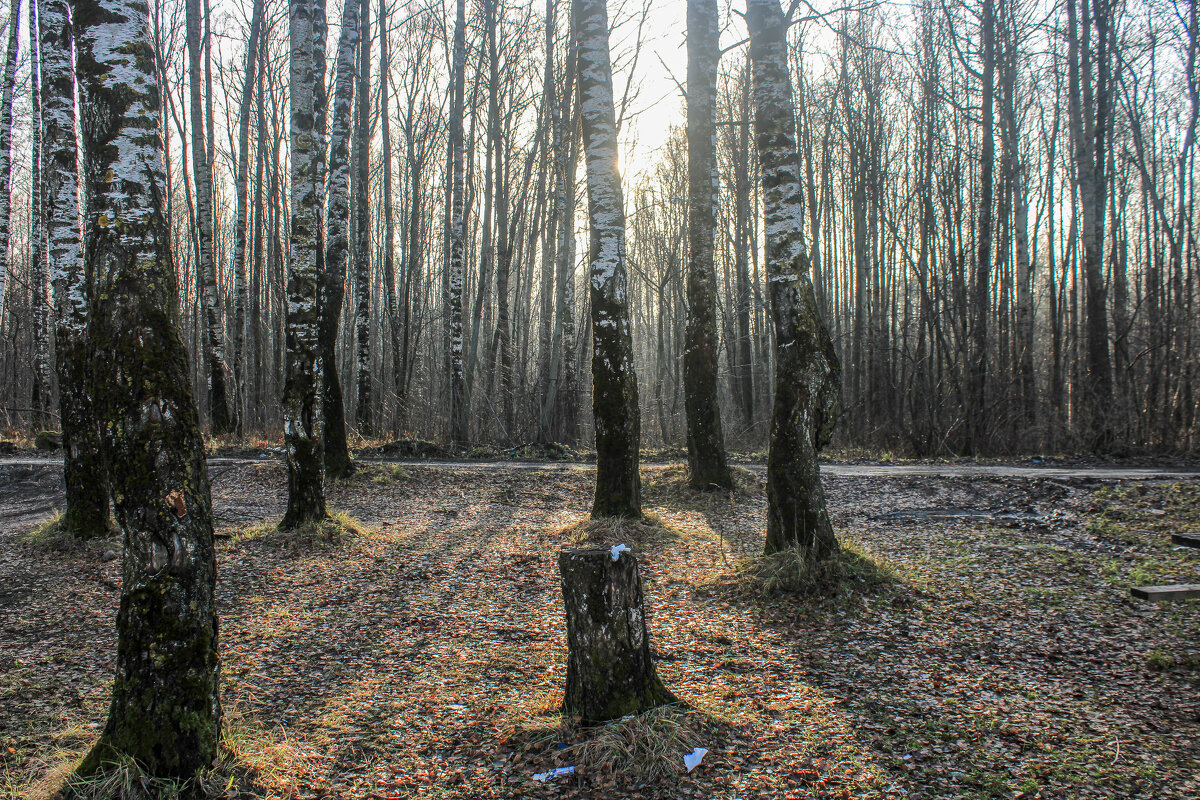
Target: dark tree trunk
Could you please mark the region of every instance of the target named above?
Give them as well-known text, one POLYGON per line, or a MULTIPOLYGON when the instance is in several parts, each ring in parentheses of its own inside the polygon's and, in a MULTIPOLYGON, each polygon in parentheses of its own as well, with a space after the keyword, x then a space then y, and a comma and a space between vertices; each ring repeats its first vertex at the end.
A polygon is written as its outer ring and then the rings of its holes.
POLYGON ((686 399, 689 481, 694 488, 705 490, 732 487, 732 478, 726 460, 718 396, 717 374, 718 344, 715 303, 716 288, 714 253, 715 215, 717 200, 714 112, 718 50, 718 17, 716 0, 688 0, 688 77, 687 116, 689 201, 688 218, 689 253, 687 279, 688 312, 683 361, 686 399))
POLYGON ((82 135, 87 168, 86 260, 97 286, 92 305, 92 343, 97 360, 109 366, 92 383, 111 473, 116 518, 124 537, 123 579, 119 613, 116 677, 108 719, 100 739, 79 768, 80 775, 93 774, 119 759, 130 758, 153 777, 188 778, 212 763, 217 754, 220 715, 217 627, 214 604, 215 575, 210 492, 198 415, 191 389, 187 352, 180 334, 177 289, 162 201, 165 179, 158 125, 160 96, 148 26, 147 6, 139 0, 76 0, 74 8, 78 37, 78 73, 83 93, 82 135))
POLYGON ((980 158, 980 191, 978 199, 978 222, 975 273, 972 297, 971 358, 969 369, 969 405, 967 409, 967 452, 974 455, 985 443, 988 322, 991 312, 989 300, 993 233, 993 217, 994 127, 993 123, 995 54, 995 18, 993 0, 983 0, 981 31, 983 43, 982 104, 982 148, 980 158))
POLYGON ((804 204, 796 169, 793 100, 786 52, 784 16, 777 0, 749 0, 747 18, 750 32, 756 112, 755 123, 761 168, 766 238, 766 264, 775 334, 775 391, 768 460, 768 508, 767 553, 797 546, 811 562, 836 553, 838 546, 827 511, 817 462, 818 451, 828 442, 839 413, 840 368, 833 343, 817 305, 800 227, 804 204))
POLYGON ((589 269, 593 344, 593 405, 597 459, 597 478, 592 517, 641 517, 639 468, 640 420, 628 306, 623 192, 617 164, 617 145, 606 5, 604 0, 574 0, 574 20, 578 42, 578 74, 582 123, 588 181, 590 236, 589 269))
POLYGON ((652 661, 646 623, 643 596, 637 563, 631 552, 621 551, 615 561, 608 548, 568 550, 558 555, 567 624, 568 657, 564 711, 568 716, 580 716, 584 725, 593 725, 677 701, 658 678, 652 661))

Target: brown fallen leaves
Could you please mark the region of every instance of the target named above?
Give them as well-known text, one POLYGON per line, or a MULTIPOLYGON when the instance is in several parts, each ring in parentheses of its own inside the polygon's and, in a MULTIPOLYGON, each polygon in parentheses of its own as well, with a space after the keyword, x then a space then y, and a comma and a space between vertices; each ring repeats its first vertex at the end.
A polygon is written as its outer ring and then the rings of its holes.
MULTIPOLYGON (((649 630, 660 676, 689 707, 586 731, 559 715, 566 646, 554 553, 577 535, 590 503, 591 475, 575 467, 527 471, 406 466, 403 474, 373 472, 329 486, 329 503, 363 522, 334 546, 290 547, 276 536, 241 537, 243 529, 279 519, 285 497, 283 470, 274 464, 231 467, 214 478, 215 513, 230 537, 217 545, 228 753, 253 780, 227 788, 229 797, 360 798, 721 798, 1198 797, 1200 603, 1149 607, 1126 597, 1133 574, 1195 580, 1199 560, 1160 542, 1172 519, 1187 519, 1189 491, 1140 489, 1135 496, 1100 494, 1104 515, 1095 507, 1098 487, 1070 481, 910 478, 827 480, 838 530, 883 577, 840 581, 826 596, 743 590, 738 566, 761 550, 764 501, 745 475, 734 495, 698 495, 676 485, 683 472, 648 469, 647 507, 656 515, 645 531, 607 531, 636 548, 646 586, 649 630), (925 514, 930 508, 1006 512, 1000 524, 925 514), (700 767, 687 775, 681 758, 696 745, 710 750, 700 767), (532 775, 570 764, 577 774, 535 783, 532 775)), ((120 573, 90 548, 49 551, 6 529, 0 537, 0 796, 22 797, 85 744, 103 721, 111 679, 117 592, 105 586, 120 573)))

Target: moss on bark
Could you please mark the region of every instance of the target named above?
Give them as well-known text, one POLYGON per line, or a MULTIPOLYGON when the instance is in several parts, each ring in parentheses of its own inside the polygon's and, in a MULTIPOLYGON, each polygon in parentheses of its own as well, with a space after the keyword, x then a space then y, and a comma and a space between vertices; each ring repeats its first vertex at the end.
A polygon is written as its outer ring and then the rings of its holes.
POLYGON ((677 701, 657 677, 651 656, 644 611, 644 602, 636 560, 630 552, 621 552, 615 561, 608 548, 565 551, 558 556, 567 622, 568 658, 564 713, 579 717, 588 726, 677 701))
POLYGON ((749 0, 747 10, 755 101, 755 125, 761 168, 766 240, 766 263, 775 340, 775 391, 771 423, 767 483, 768 505, 767 554, 796 547, 814 562, 835 553, 838 546, 827 511, 817 460, 819 450, 828 442, 839 413, 840 367, 833 343, 816 302, 802 228, 804 201, 797 169, 794 109, 786 46, 786 22, 778 0, 749 0))
POLYGON ((112 704, 102 736, 80 769, 92 773, 123 759, 134 759, 150 776, 188 778, 215 758, 220 721, 217 627, 213 598, 215 579, 210 490, 198 415, 191 387, 191 370, 179 327, 177 285, 171 257, 169 229, 161 205, 165 183, 158 124, 160 98, 146 4, 140 0, 77 0, 73 7, 77 33, 78 74, 83 90, 82 134, 87 167, 86 266, 94 281, 90 331, 93 354, 106 369, 93 371, 91 385, 112 492, 116 520, 123 533, 123 570, 116 671, 112 704))

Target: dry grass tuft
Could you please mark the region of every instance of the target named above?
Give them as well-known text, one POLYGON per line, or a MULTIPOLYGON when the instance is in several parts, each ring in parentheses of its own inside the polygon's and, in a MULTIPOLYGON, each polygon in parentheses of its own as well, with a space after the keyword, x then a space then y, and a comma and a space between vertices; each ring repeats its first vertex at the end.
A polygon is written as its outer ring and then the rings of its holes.
POLYGON ((585 520, 568 526, 555 534, 556 538, 571 547, 610 547, 624 542, 637 550, 651 544, 673 541, 682 537, 679 531, 666 525, 658 515, 646 512, 641 519, 606 518, 585 520))
POLYGON ((324 520, 307 522, 293 529, 281 530, 277 523, 264 523, 244 529, 230 532, 228 537, 235 543, 250 540, 276 545, 283 548, 316 548, 339 543, 345 536, 360 536, 366 531, 362 523, 345 512, 335 512, 324 520))
POLYGON ((227 710, 223 722, 221 743, 218 757, 212 768, 204 770, 190 780, 161 779, 150 775, 133 759, 123 759, 97 774, 85 778, 75 775, 75 770, 98 737, 98 731, 75 726, 54 736, 60 747, 47 761, 40 779, 23 789, 21 796, 36 800, 205 800, 209 798, 272 797, 295 797, 308 774, 314 755, 287 738, 286 733, 267 731, 262 724, 247 719, 236 710, 227 710))
POLYGON ((574 763, 578 771, 589 780, 600 783, 615 782, 649 781, 685 772, 683 757, 698 746, 712 746, 716 724, 701 712, 679 705, 668 705, 580 731, 584 739, 563 751, 564 763, 574 763))
POLYGON ((78 551, 116 549, 119 553, 121 546, 119 539, 114 540, 120 533, 110 519, 109 537, 84 539, 78 537, 63 527, 63 514, 57 511, 52 517, 20 536, 24 542, 38 549, 53 552, 74 552, 78 551))
POLYGON ((870 554, 853 543, 842 541, 840 551, 830 558, 811 563, 801 548, 795 547, 771 554, 747 559, 738 565, 732 584, 746 593, 763 597, 771 597, 783 594, 812 595, 837 595, 851 589, 880 589, 898 581, 898 577, 892 569, 877 562, 870 554))
POLYGON ((732 490, 723 489, 699 490, 691 486, 687 465, 675 464, 662 468, 651 468, 643 471, 642 483, 646 501, 656 505, 701 507, 708 508, 714 504, 727 505, 741 499, 760 498, 764 495, 765 485, 763 479, 750 470, 739 466, 730 466, 734 485, 732 490))

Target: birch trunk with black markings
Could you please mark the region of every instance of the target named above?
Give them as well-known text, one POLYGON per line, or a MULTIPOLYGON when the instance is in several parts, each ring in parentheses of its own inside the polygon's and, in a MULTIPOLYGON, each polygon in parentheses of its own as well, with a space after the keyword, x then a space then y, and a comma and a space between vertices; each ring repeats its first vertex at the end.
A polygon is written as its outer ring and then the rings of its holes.
POLYGON ((766 267, 775 337, 775 388, 770 435, 767 484, 768 506, 767 553, 797 547, 810 562, 829 557, 839 549, 829 517, 819 473, 818 452, 829 440, 839 413, 840 367, 833 343, 817 304, 802 235, 804 204, 795 156, 795 124, 785 36, 787 23, 777 0, 747 0, 755 107, 755 126, 762 177, 766 249, 766 267))
POLYGON ((209 484, 198 413, 192 392, 187 352, 180 334, 177 287, 163 202, 165 183, 162 141, 159 134, 160 96, 150 35, 147 5, 141 0, 76 0, 73 7, 78 34, 78 75, 82 93, 82 130, 87 184, 85 264, 97 287, 91 303, 91 340, 96 359, 107 366, 91 381, 110 471, 116 520, 123 533, 123 576, 119 611, 116 674, 108 718, 99 740, 77 770, 85 777, 132 758, 149 776, 188 779, 212 763, 217 754, 220 720, 219 665, 214 597, 216 571, 209 484))

